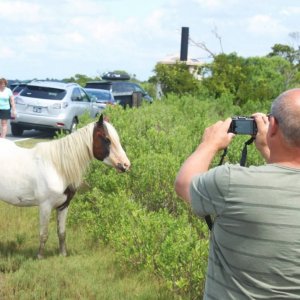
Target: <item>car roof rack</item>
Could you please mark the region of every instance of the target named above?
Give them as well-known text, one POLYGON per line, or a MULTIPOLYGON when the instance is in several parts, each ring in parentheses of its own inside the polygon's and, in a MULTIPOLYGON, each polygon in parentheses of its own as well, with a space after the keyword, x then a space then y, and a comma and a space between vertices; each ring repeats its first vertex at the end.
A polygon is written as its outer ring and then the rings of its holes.
POLYGON ((102 79, 107 80, 130 80, 130 76, 126 73, 106 72, 108 73, 105 73, 102 77, 102 79))

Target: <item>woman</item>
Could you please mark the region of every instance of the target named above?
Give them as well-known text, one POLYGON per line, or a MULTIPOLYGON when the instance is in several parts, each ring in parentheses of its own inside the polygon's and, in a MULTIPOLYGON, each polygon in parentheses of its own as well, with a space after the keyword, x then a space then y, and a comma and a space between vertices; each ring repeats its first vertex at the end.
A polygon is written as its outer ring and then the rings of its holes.
POLYGON ((16 114, 15 104, 13 94, 11 90, 7 86, 7 80, 1 77, 0 82, 0 109, 1 129, 1 138, 5 138, 7 133, 7 120, 11 118, 15 118, 16 114))

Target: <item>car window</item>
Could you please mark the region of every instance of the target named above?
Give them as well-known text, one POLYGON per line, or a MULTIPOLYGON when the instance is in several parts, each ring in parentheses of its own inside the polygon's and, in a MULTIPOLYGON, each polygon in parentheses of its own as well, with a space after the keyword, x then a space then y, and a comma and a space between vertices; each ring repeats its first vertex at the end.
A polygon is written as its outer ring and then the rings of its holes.
POLYGON ((20 95, 23 96, 35 98, 45 99, 52 100, 61 100, 65 97, 66 93, 66 91, 67 90, 54 88, 37 86, 27 85, 29 86, 24 87, 23 91, 21 91, 20 95))
POLYGON ((81 101, 86 102, 90 102, 90 99, 86 93, 83 89, 80 89, 80 91, 81 101))
POLYGON ((130 82, 114 82, 112 86, 112 91, 115 93, 124 93, 141 92, 143 95, 147 93, 138 85, 138 84, 130 82))
POLYGON ((98 101, 99 100, 111 100, 111 98, 112 98, 110 93, 106 93, 101 91, 88 91, 88 93, 96 97, 98 101))
POLYGON ((25 89, 23 88, 27 85, 20 85, 16 86, 12 91, 15 93, 19 93, 22 89, 25 89))
POLYGON ((74 88, 72 92, 72 96, 71 97, 72 101, 82 101, 80 90, 79 88, 74 88))
POLYGON ((141 92, 143 95, 145 92, 141 87, 136 84, 134 84, 134 88, 136 92, 141 92))
POLYGON ((112 91, 115 92, 132 92, 134 91, 134 87, 131 83, 125 82, 117 82, 113 83, 112 87, 112 91))

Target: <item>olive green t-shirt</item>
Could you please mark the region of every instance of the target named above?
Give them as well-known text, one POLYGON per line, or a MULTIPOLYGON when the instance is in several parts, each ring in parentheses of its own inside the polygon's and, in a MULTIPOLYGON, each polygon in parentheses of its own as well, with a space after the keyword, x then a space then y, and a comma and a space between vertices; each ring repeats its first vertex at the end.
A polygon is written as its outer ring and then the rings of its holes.
POLYGON ((300 299, 300 170, 271 164, 263 166, 246 168, 238 165, 225 164, 225 165, 214 168, 203 174, 195 177, 192 182, 190 189, 193 210, 197 215, 202 216, 209 214, 215 216, 213 229, 211 233, 209 257, 204 299, 224 300, 229 299, 241 300, 246 299, 300 299))

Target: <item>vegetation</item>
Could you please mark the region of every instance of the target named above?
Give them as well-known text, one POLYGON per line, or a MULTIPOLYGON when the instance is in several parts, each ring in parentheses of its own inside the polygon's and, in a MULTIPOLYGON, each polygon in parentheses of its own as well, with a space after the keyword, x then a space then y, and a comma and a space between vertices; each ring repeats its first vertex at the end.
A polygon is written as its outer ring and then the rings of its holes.
POLYGON ((157 83, 161 83, 163 93, 166 95, 170 93, 174 93, 178 95, 182 95, 186 94, 195 95, 199 90, 199 81, 194 78, 193 74, 190 73, 188 67, 185 63, 181 62, 177 62, 177 63, 173 65, 157 64, 154 71, 157 75, 150 79, 150 82, 157 83))
MULTIPOLYGON (((224 96, 219 99, 199 98, 188 96, 181 97, 170 95, 165 100, 157 101, 151 105, 144 105, 138 109, 125 110, 117 108, 110 109, 106 112, 120 134, 122 142, 132 163, 132 170, 127 174, 120 174, 96 161, 92 165, 86 177, 86 183, 90 188, 78 194, 72 205, 70 222, 77 226, 84 223, 94 240, 99 240, 113 248, 119 260, 123 265, 136 270, 148 270, 164 280, 173 292, 192 299, 202 299, 202 295, 207 262, 208 248, 208 231, 205 223, 190 212, 188 207, 176 196, 173 186, 176 175, 180 166, 184 160, 198 144, 205 127, 219 119, 221 115, 228 116, 241 113, 240 107, 233 105, 230 98, 224 96)), ((238 137, 229 148, 228 161, 239 163, 242 147, 247 137, 238 137)), ((248 156, 248 162, 254 164, 264 163, 254 148, 249 147, 248 156)), ((217 165, 220 158, 218 156, 212 165, 217 165)), ((250 114, 249 110, 243 113, 250 114)))
POLYGON ((93 242, 86 232, 83 226, 68 226, 69 257, 58 256, 54 214, 51 220, 50 227, 50 234, 46 252, 47 258, 41 261, 35 259, 38 243, 38 208, 17 208, 0 202, 0 299, 7 300, 34 300, 49 299, 54 300, 69 299, 75 300, 89 299, 94 300, 109 299, 113 300, 118 299, 147 299, 157 300, 172 299, 173 295, 169 292, 165 286, 147 272, 136 272, 121 267, 112 249, 108 247, 102 247, 99 243, 93 242))
POLYGON ((282 91, 299 85, 300 75, 300 52, 289 45, 275 44, 272 48, 272 52, 263 57, 252 57, 246 58, 239 56, 235 53, 214 55, 211 63, 205 64, 199 68, 198 73, 203 77, 201 81, 196 80, 190 72, 185 64, 180 62, 174 65, 167 65, 157 64, 154 71, 155 75, 150 80, 151 82, 160 83, 165 94, 174 93, 178 95, 189 94, 189 95, 208 94, 214 98, 219 98, 226 95, 231 97, 234 105, 242 105, 254 102, 260 105, 269 99, 273 99, 282 91))

